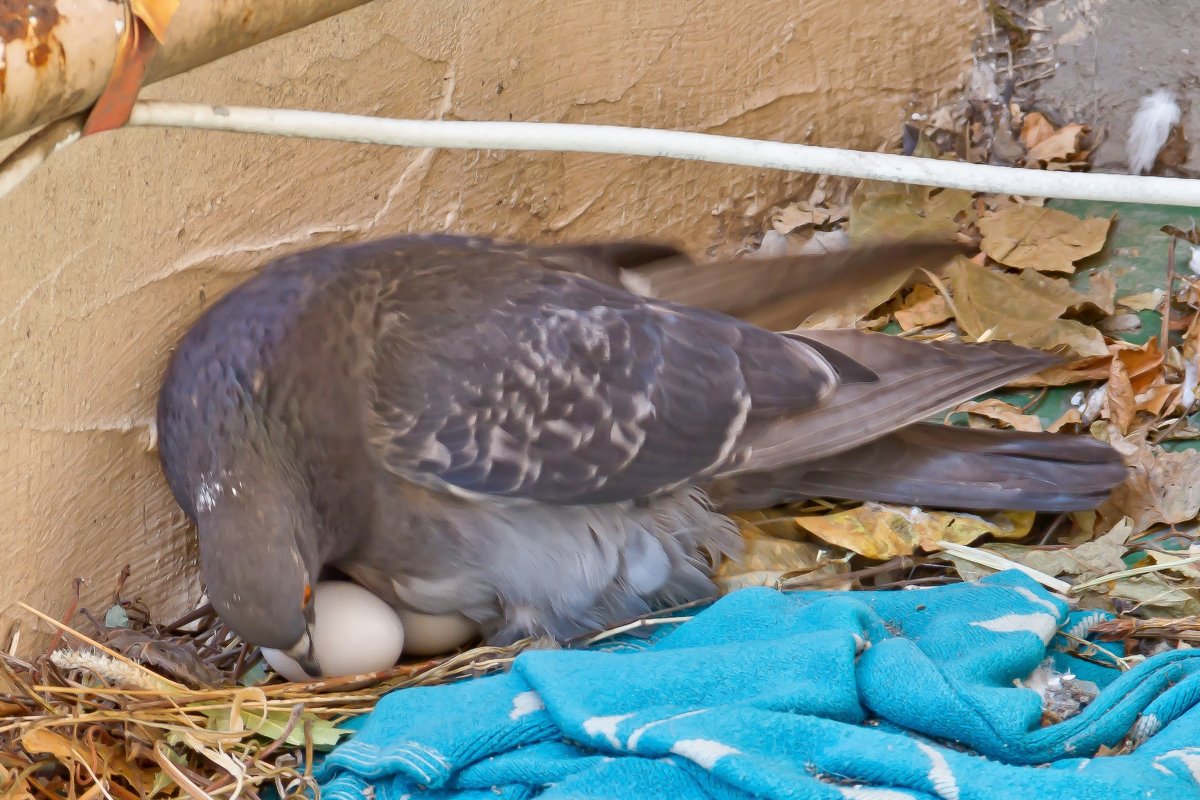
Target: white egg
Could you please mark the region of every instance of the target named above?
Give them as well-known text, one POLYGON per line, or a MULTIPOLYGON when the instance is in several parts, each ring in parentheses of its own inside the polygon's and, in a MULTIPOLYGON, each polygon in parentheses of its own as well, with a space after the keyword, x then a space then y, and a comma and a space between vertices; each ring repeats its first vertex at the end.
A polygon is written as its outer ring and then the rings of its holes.
MULTIPOLYGON (((405 628, 397 614, 388 604, 366 589, 356 584, 342 581, 326 581, 317 584, 313 591, 314 614, 313 635, 314 653, 325 677, 346 676, 389 669, 397 663, 405 645, 405 628)), ((279 674, 290 681, 303 682, 314 680, 295 661, 281 651, 263 648, 264 660, 279 674)))
POLYGON ((457 612, 439 615, 428 615, 401 609, 400 617, 405 633, 403 653, 423 656, 440 654, 456 649, 478 636, 478 628, 472 620, 457 612))

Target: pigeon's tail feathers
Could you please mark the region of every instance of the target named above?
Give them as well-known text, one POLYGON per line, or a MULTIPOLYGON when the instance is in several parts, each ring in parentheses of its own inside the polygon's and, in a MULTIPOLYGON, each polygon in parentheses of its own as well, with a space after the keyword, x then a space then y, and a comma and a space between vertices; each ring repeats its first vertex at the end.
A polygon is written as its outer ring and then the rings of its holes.
POLYGON ((920 421, 971 398, 1022 377, 1061 362, 1060 356, 999 341, 984 344, 955 342, 920 342, 883 334, 850 329, 844 330, 800 330, 788 335, 827 350, 837 351, 843 360, 856 363, 862 373, 874 373, 874 381, 858 377, 841 383, 815 408, 768 418, 749 427, 736 445, 746 453, 744 458, 718 473, 718 478, 740 472, 767 472, 852 450, 892 431, 920 421))
POLYGON ((1024 510, 1059 512, 1095 509, 1128 474, 1117 450, 1089 436, 979 429, 919 422, 844 453, 769 472, 745 473, 716 481, 709 492, 721 510, 754 509, 821 496, 867 501, 968 510, 1024 510))

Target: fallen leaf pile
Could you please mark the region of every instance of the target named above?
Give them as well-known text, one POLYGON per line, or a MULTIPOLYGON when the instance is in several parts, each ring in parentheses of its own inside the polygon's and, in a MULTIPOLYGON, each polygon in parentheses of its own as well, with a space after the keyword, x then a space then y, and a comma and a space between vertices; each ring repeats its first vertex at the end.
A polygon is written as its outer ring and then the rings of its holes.
MULTIPOLYGON (((826 202, 833 194, 826 181, 814 198, 778 210, 771 218, 771 246, 784 253, 809 247, 819 231, 829 243, 840 226, 847 246, 884 238, 953 236, 977 252, 883 284, 800 322, 800 327, 856 326, 924 340, 1004 341, 1063 354, 1067 362, 951 410, 946 422, 1023 431, 1057 431, 1109 440, 1125 458, 1132 475, 1096 512, 1055 516, 1013 512, 979 515, 869 503, 813 504, 769 510, 739 518, 749 549, 743 563, 724 562, 720 577, 726 588, 750 584, 834 588, 905 585, 967 579, 1014 564, 1069 592, 1079 606, 1158 620, 1149 630, 1170 643, 1163 620, 1180 617, 1179 631, 1193 631, 1200 625, 1182 618, 1200 613, 1200 546, 1192 546, 1200 526, 1200 451, 1187 444, 1200 436, 1188 415, 1196 408, 1200 343, 1200 284, 1185 267, 1198 232, 1164 228, 1161 235, 1180 239, 1181 260, 1170 286, 1118 297, 1117 276, 1101 264, 1116 216, 1081 217, 1031 199, 863 181, 834 205, 826 202), (1052 390, 1070 401, 1050 415, 1038 406, 1052 390), (1167 323, 1142 330, 1146 312, 1169 312, 1167 323)), ((1039 113, 1018 115, 1024 167, 1069 170, 1086 166, 1088 130, 1076 124, 1056 128, 1039 113)), ((947 158, 923 132, 914 135, 909 150, 919 157, 947 158)))

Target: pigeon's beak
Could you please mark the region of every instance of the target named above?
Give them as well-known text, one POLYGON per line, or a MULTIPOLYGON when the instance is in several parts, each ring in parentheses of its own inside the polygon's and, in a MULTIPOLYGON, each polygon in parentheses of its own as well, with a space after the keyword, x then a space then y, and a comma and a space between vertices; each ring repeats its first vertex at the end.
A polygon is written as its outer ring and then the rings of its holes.
POLYGON ((303 670, 309 676, 315 678, 321 678, 322 674, 320 666, 315 654, 311 627, 309 627, 300 641, 286 652, 303 670))
POLYGON ((321 670, 319 665, 313 656, 309 655, 297 659, 297 662, 308 676, 318 679, 322 677, 321 670))

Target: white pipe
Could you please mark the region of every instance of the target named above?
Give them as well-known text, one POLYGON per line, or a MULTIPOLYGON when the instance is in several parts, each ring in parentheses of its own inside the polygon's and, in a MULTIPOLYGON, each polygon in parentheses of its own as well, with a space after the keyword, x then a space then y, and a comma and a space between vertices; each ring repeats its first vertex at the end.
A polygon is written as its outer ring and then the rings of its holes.
POLYGON ((86 114, 80 113, 61 119, 46 126, 29 137, 0 163, 0 198, 9 193, 52 155, 80 139, 86 118, 86 114))
POLYGON ((1200 180, 1115 174, 1065 172, 1006 167, 668 130, 568 123, 406 120, 312 111, 138 101, 133 110, 129 126, 177 127, 428 148, 581 152, 671 158, 1023 196, 1200 207, 1200 180))

